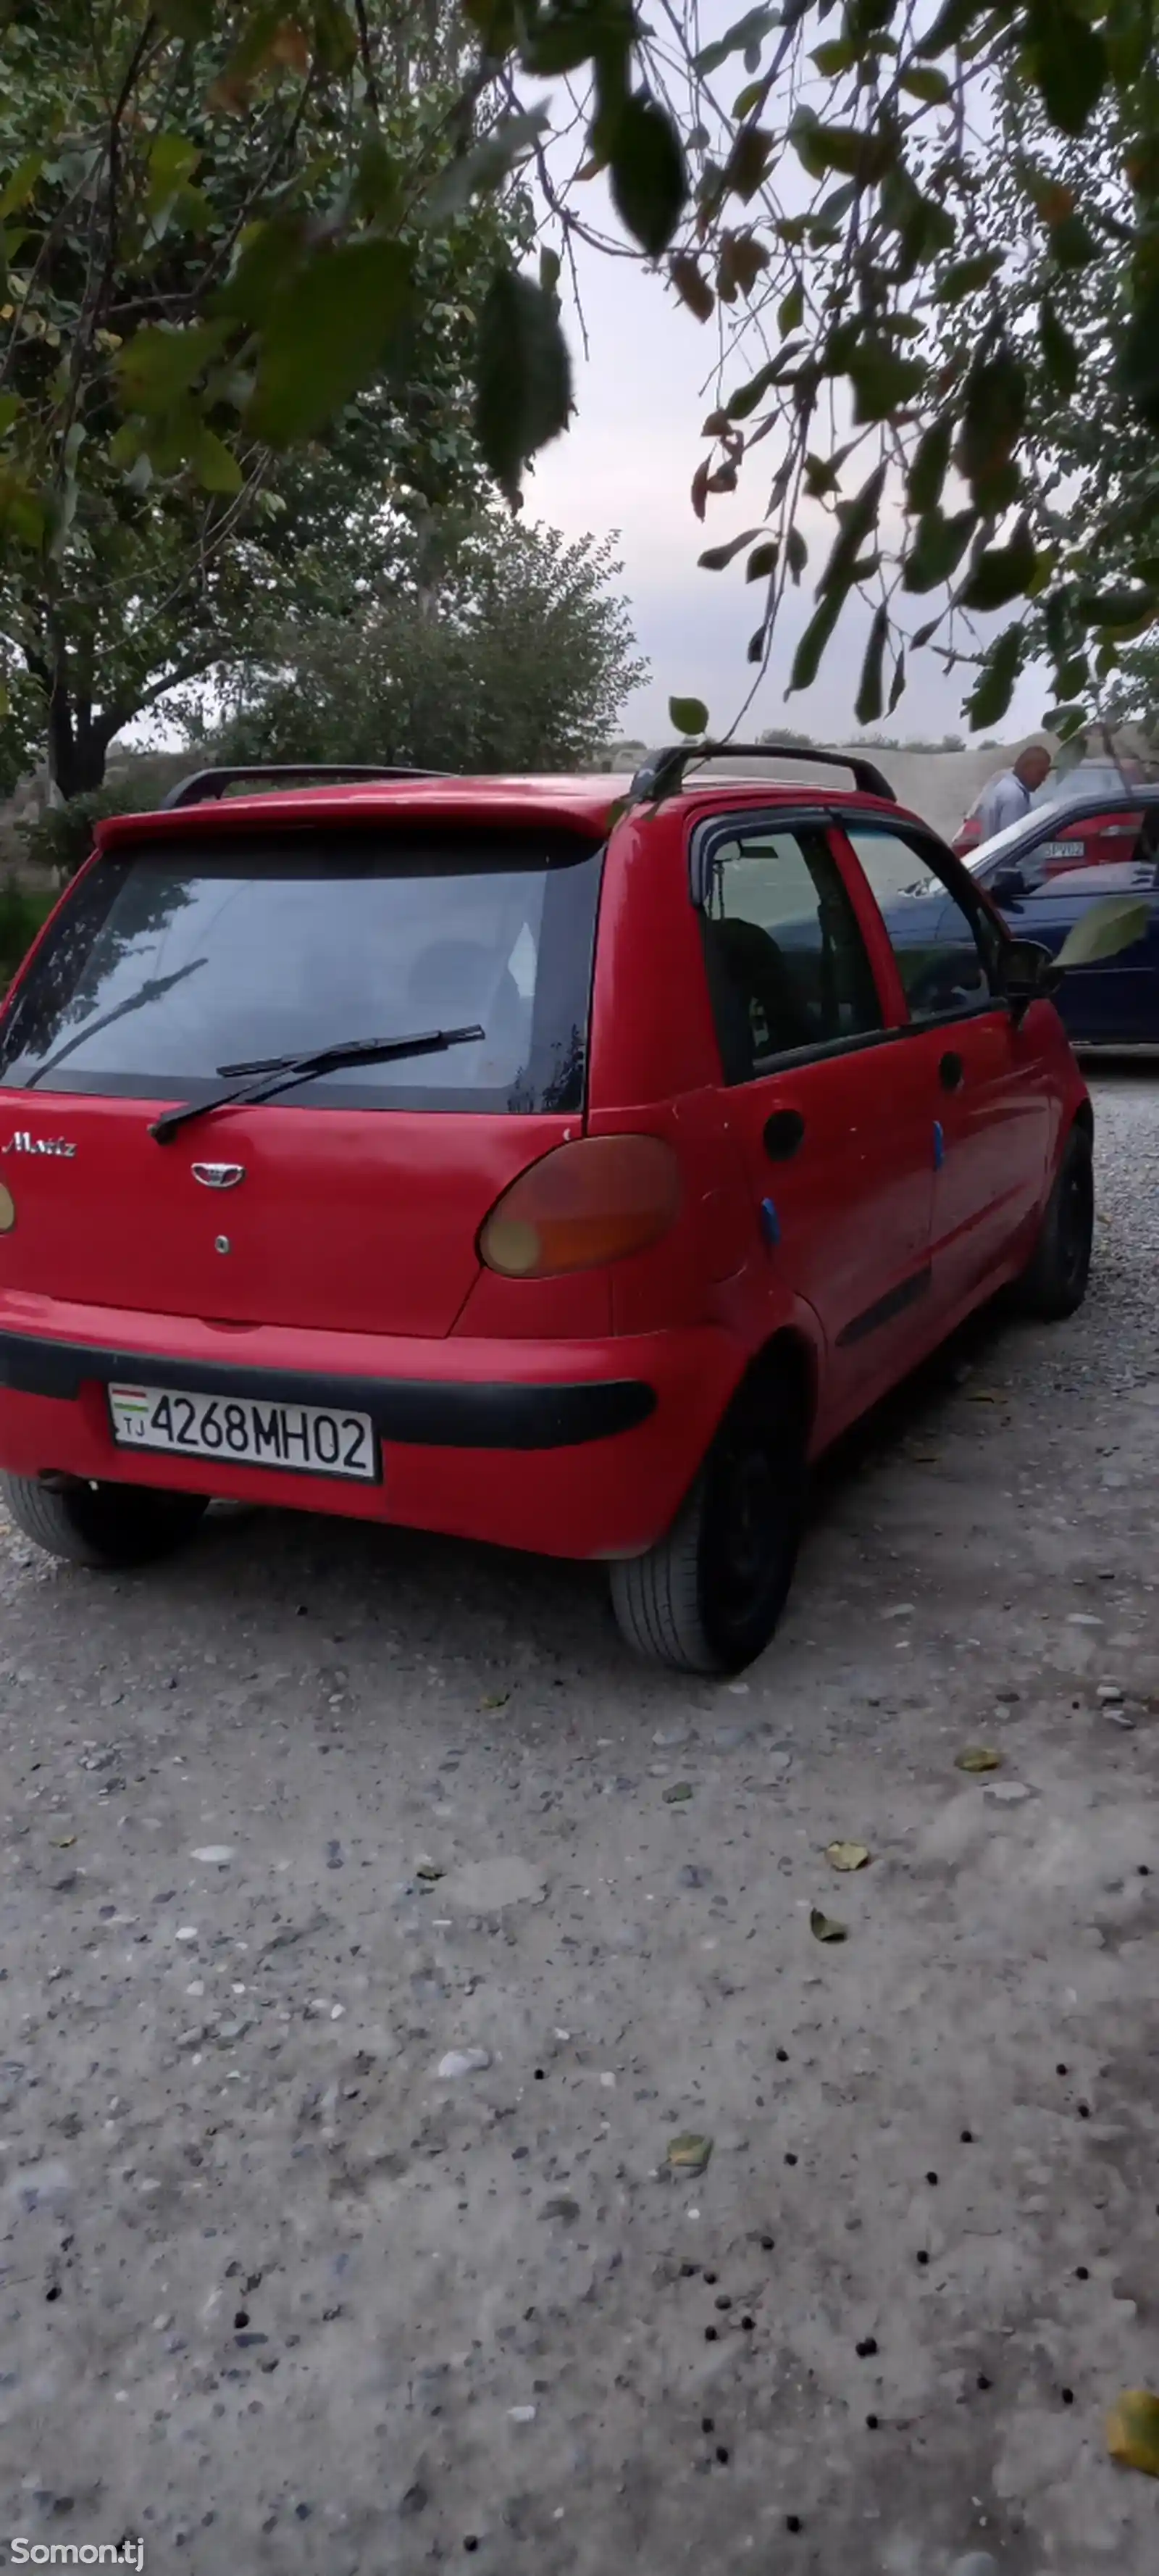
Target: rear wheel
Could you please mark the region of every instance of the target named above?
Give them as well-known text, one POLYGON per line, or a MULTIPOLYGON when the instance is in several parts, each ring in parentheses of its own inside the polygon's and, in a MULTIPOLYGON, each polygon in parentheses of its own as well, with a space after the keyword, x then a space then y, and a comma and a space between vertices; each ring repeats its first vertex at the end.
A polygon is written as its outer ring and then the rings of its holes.
POLYGON ((611 1599, 621 1634, 638 1655, 681 1672, 705 1674, 736 1673, 755 1660, 771 1640, 791 1585, 803 1522, 805 1427, 799 1392, 786 1375, 784 1382, 755 1391, 734 1407, 713 1444, 691 1493, 669 1532, 642 1557, 612 1566, 611 1599))
POLYGON ((103 1483, 80 1483, 57 1490, 29 1477, 0 1477, 0 1497, 23 1534, 48 1552, 67 1561, 93 1568, 110 1569, 147 1564, 173 1552, 192 1536, 209 1505, 206 1497, 103 1483))
POLYGON ((1050 1320, 1066 1319, 1083 1303, 1087 1288, 1093 1240, 1094 1202, 1092 1140, 1084 1128, 1074 1127, 1070 1134, 1048 1203, 1033 1257, 1016 1288, 1017 1303, 1023 1313, 1050 1320))

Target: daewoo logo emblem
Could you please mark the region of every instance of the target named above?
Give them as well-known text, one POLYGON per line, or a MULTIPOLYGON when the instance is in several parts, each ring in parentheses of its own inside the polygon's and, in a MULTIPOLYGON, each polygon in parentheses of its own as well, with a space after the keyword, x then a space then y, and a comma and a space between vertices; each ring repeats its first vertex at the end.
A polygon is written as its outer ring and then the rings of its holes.
POLYGON ((75 1157, 77 1150, 75 1143, 63 1138, 46 1139, 34 1137, 30 1131, 16 1131, 2 1149, 4 1154, 25 1154, 70 1159, 75 1157))
POLYGON ((208 1188, 220 1191, 228 1190, 242 1183, 246 1176, 245 1167, 237 1164, 196 1162, 192 1167, 193 1176, 200 1183, 208 1188))

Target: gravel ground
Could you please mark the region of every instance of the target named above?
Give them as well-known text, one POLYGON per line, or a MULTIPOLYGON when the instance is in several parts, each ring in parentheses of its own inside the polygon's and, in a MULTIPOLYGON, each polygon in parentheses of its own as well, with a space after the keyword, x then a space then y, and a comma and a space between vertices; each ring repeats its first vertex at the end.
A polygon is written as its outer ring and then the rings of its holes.
POLYGON ((1108 2461, 1103 2415, 1120 2388, 1159 2383, 1155 1792, 1159 1699, 1153 1461, 1158 1420, 1159 1078, 1131 1068, 1097 1078, 1099 1253, 1089 1305, 1069 1327, 982 1326, 825 1469, 791 1616, 748 1681, 720 1688, 653 1677, 622 1659, 594 1575, 307 1519, 216 1518, 188 1556, 138 1582, 55 1571, 9 1533, 0 1541, 0 1769, 4 1830, 0 2127, 0 2538, 85 2546, 141 2533, 150 2570, 397 2576, 471 2558, 494 2576, 756 2571, 775 2576, 1156 2576, 1159 2484, 1108 2461), (703 2175, 668 2171, 668 2141, 684 2131, 713 2142, 703 2175), (834 1836, 864 1842, 871 1864, 839 1877, 824 1856, 834 1836), (1001 1752, 1001 1770, 964 1775, 954 1756, 979 1741, 1001 1752), (841 1919, 844 1942, 813 1938, 811 1908, 841 1919))

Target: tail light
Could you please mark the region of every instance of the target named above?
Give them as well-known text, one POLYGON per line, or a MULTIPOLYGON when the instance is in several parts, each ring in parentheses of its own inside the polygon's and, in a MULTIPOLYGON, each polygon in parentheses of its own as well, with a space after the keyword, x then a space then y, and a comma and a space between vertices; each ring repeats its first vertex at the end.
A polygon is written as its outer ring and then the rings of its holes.
POLYGON ((521 1175, 496 1204, 483 1225, 477 1246, 484 1266, 506 1278, 534 1280, 599 1267, 657 1244, 673 1224, 680 1206, 680 1171, 674 1151, 658 1137, 631 1134, 582 1139, 557 1148, 521 1175))

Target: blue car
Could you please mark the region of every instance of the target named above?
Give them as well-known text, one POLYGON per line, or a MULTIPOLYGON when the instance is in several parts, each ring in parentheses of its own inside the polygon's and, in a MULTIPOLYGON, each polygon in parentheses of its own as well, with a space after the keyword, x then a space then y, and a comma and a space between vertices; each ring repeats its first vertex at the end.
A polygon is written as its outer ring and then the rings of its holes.
MULTIPOLYGON (((1103 794, 1056 795, 984 844, 966 862, 977 882, 985 888, 1016 937, 1037 942, 1055 954, 1091 904, 1114 896, 1144 900, 1148 916, 1145 935, 1120 954, 1068 971, 1055 1000, 1073 1043, 1080 1045, 1159 1045, 1159 786, 1138 785, 1103 794)), ((890 924, 907 946, 939 945, 936 916, 945 901, 941 889, 932 887, 901 894, 890 907, 890 924)))

